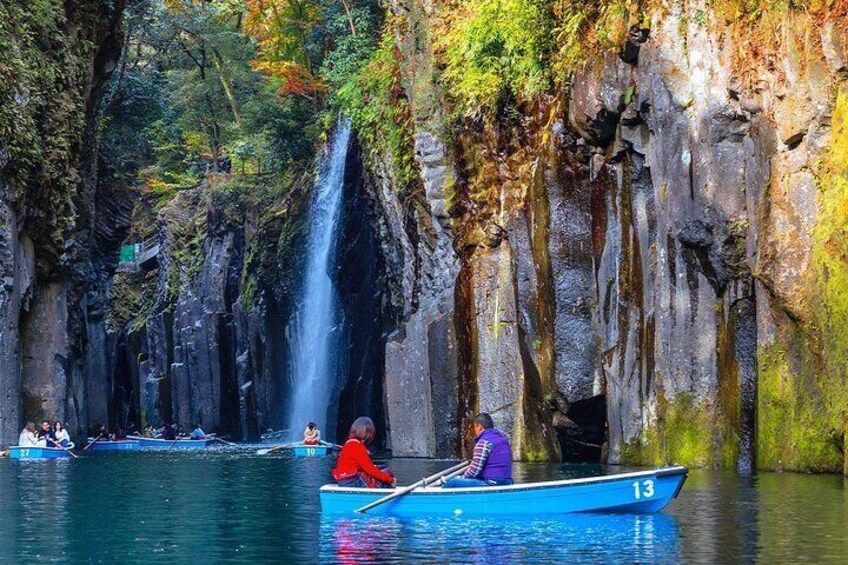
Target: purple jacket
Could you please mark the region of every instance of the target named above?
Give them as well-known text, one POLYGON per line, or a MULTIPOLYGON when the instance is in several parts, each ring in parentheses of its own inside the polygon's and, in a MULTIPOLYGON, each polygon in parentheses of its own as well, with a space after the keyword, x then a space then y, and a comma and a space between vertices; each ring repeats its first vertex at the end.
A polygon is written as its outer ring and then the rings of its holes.
POLYGON ((500 430, 493 428, 483 431, 476 439, 473 459, 471 464, 464 474, 465 478, 476 478, 484 480, 495 479, 511 479, 512 454, 508 439, 500 430))

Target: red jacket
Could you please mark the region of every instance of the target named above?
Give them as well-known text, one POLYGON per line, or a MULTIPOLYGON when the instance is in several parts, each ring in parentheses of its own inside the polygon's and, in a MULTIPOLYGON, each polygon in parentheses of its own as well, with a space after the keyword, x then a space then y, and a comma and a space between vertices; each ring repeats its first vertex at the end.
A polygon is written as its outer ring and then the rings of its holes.
POLYGON ((366 447, 360 440, 354 439, 348 439, 344 445, 338 457, 336 466, 331 472, 334 479, 337 482, 355 477, 360 473, 364 474, 367 483, 371 484, 373 481, 368 479, 375 479, 382 482, 390 484, 394 481, 394 477, 391 473, 385 472, 378 468, 372 461, 369 453, 366 447))

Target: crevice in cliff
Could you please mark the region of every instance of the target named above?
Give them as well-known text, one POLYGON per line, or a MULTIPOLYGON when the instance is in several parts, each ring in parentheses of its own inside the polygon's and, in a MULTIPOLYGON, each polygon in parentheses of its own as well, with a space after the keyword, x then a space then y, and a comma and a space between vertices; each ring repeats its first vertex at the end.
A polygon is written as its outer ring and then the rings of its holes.
POLYGON ((366 415, 372 418, 377 429, 376 445, 384 445, 386 437, 386 419, 383 400, 384 388, 386 334, 396 316, 389 300, 384 298, 390 292, 387 288, 386 266, 375 228, 375 213, 366 185, 359 139, 354 136, 348 150, 345 170, 343 200, 344 205, 338 239, 335 279, 341 316, 340 330, 345 350, 338 353, 339 369, 338 391, 330 402, 337 402, 337 418, 327 432, 341 440, 356 417, 366 415))

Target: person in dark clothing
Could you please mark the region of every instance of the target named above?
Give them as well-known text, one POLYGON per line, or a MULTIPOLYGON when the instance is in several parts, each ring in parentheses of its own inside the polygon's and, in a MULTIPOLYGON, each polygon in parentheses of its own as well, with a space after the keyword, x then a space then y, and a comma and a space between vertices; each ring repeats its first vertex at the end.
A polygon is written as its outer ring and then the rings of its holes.
POLYGON ((173 428, 171 424, 165 424, 162 428, 160 434, 160 438, 166 440, 175 440, 176 438, 173 428))
POLYGON ((56 438, 55 433, 49 421, 45 421, 41 423, 41 427, 38 431, 38 439, 46 442, 47 447, 56 447, 56 438))
POLYGON ((474 427, 476 435, 472 462, 465 472, 462 477, 455 477, 448 480, 442 488, 478 487, 508 485, 513 484, 511 469, 512 465, 512 454, 508 439, 501 431, 495 428, 491 416, 486 413, 479 413, 474 420, 474 427))
POLYGON ((113 439, 109 431, 107 426, 105 424, 101 424, 98 430, 98 437, 104 440, 109 440, 113 439))

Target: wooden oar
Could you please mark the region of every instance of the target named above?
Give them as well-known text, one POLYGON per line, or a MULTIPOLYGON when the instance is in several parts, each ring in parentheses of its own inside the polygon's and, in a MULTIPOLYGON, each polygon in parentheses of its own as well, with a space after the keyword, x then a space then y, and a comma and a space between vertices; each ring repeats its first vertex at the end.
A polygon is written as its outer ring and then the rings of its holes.
POLYGON ((79 456, 75 454, 71 451, 71 448, 67 448, 63 446, 57 442, 49 438, 46 439, 51 443, 57 448, 61 449, 65 451, 70 455, 75 458, 79 458, 79 456))
POLYGON ((396 491, 378 500, 368 504, 356 510, 357 513, 364 513, 371 509, 408 493, 420 487, 425 487, 429 484, 445 476, 450 475, 463 470, 470 465, 470 461, 465 461, 450 468, 423 479, 409 486, 396 491))
POLYGON ((220 442, 226 445, 231 446, 236 446, 237 444, 224 440, 224 439, 213 436, 214 437, 208 437, 207 435, 207 439, 209 439, 220 442))
POLYGON ((257 450, 257 455, 266 455, 275 451, 286 448, 291 446, 293 444, 284 444, 269 448, 257 450))
POLYGON ((83 451, 85 451, 95 443, 102 438, 103 434, 102 432, 101 434, 86 446, 83 449, 83 451))

